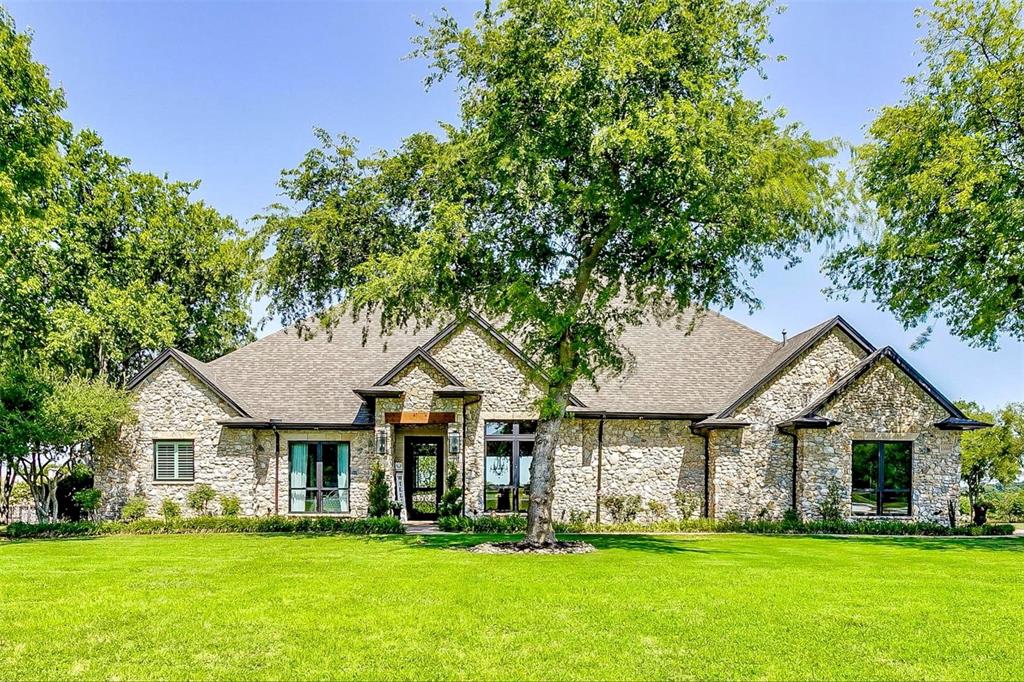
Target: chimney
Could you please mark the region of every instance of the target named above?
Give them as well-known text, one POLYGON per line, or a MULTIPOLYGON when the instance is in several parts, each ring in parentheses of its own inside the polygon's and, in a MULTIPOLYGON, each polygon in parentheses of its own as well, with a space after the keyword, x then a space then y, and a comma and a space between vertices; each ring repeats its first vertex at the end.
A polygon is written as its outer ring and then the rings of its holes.
POLYGON ((782 333, 782 344, 785 345, 787 337, 787 332, 784 328, 781 333, 782 333))

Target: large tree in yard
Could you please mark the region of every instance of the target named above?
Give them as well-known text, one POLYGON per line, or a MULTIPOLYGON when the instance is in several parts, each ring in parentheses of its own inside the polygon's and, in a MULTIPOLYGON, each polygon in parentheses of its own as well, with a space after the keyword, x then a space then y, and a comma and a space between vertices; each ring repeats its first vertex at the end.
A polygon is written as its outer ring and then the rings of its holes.
POLYGON ((874 215, 862 239, 833 255, 827 265, 838 289, 865 291, 909 328, 935 318, 946 320, 952 332, 975 345, 994 347, 1000 334, 1024 340, 1024 0, 940 0, 924 14, 929 31, 923 41, 923 72, 906 80, 907 94, 899 105, 884 107, 869 129, 867 143, 858 150, 856 168, 874 215))
POLYGON ((767 258, 794 259, 800 248, 843 227, 841 179, 828 162, 838 145, 817 140, 742 93, 739 79, 762 65, 771 3, 722 0, 511 0, 479 13, 473 26, 462 27, 447 13, 435 19, 417 40, 417 53, 432 65, 428 83, 449 79, 457 85, 462 115, 440 135, 414 134, 392 152, 357 159, 354 140, 319 134, 321 144, 280 181, 291 208, 279 206, 265 217, 264 235, 277 243, 266 279, 274 310, 292 322, 316 313, 328 325, 341 309, 353 315, 378 313, 383 331, 475 309, 513 331, 542 371, 537 377, 544 387, 533 463, 526 544, 541 545, 555 542, 551 514, 556 446, 573 384, 623 369, 628 353, 618 342, 623 327, 656 317, 664 320, 687 308, 757 303, 747 283, 767 258))

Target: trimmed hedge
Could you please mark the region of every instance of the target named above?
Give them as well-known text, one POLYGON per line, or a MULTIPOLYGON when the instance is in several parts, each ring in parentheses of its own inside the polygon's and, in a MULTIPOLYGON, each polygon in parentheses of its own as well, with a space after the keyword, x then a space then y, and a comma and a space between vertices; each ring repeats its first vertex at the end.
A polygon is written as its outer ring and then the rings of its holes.
POLYGON ((269 516, 265 517, 224 517, 202 516, 167 520, 153 519, 142 519, 134 521, 80 522, 64 522, 35 524, 21 523, 12 523, 3 530, 3 535, 10 539, 31 538, 52 538, 127 534, 144 535, 202 533, 337 533, 363 535, 390 534, 404 534, 405 528, 399 519, 394 517, 372 518, 300 517, 269 516))
MULTIPOLYGON (((906 522, 893 520, 815 521, 800 522, 768 520, 714 520, 701 518, 686 520, 669 520, 646 524, 637 523, 593 524, 555 523, 556 532, 564 533, 725 532, 735 532, 761 534, 833 534, 840 535, 993 536, 1011 535, 1015 528, 1009 524, 988 524, 984 526, 960 526, 952 529, 941 524, 924 522, 906 522)), ((526 517, 520 515, 502 516, 482 515, 477 517, 444 517, 439 520, 439 529, 452 532, 468 532, 486 534, 514 534, 524 532, 526 527, 526 517)))

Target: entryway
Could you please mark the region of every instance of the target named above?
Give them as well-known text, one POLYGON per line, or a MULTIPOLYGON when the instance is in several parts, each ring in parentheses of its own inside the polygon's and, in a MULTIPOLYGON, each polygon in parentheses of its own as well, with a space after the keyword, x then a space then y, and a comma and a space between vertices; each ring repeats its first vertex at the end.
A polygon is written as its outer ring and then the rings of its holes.
POLYGON ((405 504, 408 520, 431 520, 437 518, 441 493, 444 440, 439 436, 406 436, 404 450, 405 504))

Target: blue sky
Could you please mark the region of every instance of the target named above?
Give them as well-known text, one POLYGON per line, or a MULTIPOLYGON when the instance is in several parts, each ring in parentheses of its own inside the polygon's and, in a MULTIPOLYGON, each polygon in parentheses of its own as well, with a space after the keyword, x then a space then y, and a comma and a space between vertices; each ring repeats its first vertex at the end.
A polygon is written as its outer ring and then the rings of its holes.
MULTIPOLYGON (((403 136, 455 118, 456 102, 449 89, 423 90, 424 64, 402 58, 409 52, 415 17, 429 18, 442 4, 429 2, 203 3, 62 2, 5 2, 20 28, 34 31, 34 56, 50 68, 51 78, 65 88, 69 104, 67 116, 76 126, 96 129, 113 152, 133 158, 136 167, 182 180, 201 179, 199 196, 243 222, 276 199, 279 170, 294 166, 311 144, 314 125, 359 137, 367 150, 395 145, 403 136)), ((917 70, 915 2, 822 1, 791 2, 787 11, 773 21, 773 52, 786 55, 785 62, 768 64, 768 81, 749 80, 747 90, 805 124, 817 136, 859 141, 874 110, 901 97, 903 77, 917 70)), ((951 398, 971 398, 990 406, 1024 398, 1024 344, 1005 339, 997 352, 970 348, 938 327, 930 342, 918 351, 909 350, 919 331, 908 331, 870 302, 828 300, 820 291, 828 282, 818 272, 819 253, 811 253, 795 269, 772 265, 755 282, 763 307, 750 316, 745 309, 729 311, 732 316, 777 339, 784 328, 792 334, 840 313, 877 346, 892 345, 951 398)), ((447 2, 457 16, 469 18, 479 3, 447 2)))

